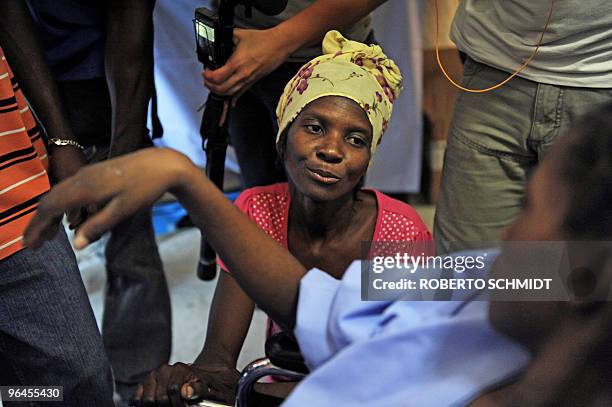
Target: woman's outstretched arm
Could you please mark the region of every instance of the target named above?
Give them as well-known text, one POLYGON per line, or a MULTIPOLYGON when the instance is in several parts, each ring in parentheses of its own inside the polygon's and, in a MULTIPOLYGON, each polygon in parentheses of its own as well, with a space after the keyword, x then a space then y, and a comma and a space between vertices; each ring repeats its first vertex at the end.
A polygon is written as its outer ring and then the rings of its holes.
POLYGON ((299 285, 300 281, 306 270, 290 253, 269 237, 232 204, 188 158, 176 151, 165 149, 148 149, 84 168, 74 176, 59 184, 41 201, 38 212, 26 231, 25 242, 32 247, 38 246, 45 237, 49 237, 57 220, 66 210, 87 205, 104 205, 103 209, 89 219, 76 231, 75 246, 80 249, 98 238, 120 221, 130 216, 140 208, 152 204, 166 191, 173 193, 187 210, 195 224, 206 232, 208 240, 222 258, 235 279, 248 295, 272 318, 288 330, 294 328, 299 285))

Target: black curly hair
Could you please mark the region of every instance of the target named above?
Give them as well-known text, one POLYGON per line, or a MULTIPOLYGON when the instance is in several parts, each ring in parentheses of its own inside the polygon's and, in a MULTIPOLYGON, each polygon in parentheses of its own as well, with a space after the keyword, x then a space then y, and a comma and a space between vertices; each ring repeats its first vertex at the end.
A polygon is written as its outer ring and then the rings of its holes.
POLYGON ((564 151, 564 158, 563 169, 560 175, 562 181, 568 186, 571 193, 569 207, 563 226, 565 230, 578 238, 585 239, 600 239, 612 237, 612 102, 602 107, 593 111, 584 117, 576 128, 576 135, 564 151))

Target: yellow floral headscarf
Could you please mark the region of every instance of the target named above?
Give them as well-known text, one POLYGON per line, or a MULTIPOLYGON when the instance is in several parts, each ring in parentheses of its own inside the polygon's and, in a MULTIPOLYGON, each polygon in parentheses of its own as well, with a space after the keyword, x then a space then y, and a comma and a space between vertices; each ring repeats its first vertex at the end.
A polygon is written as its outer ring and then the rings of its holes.
POLYGON ((364 44, 344 38, 338 31, 329 31, 322 42, 323 54, 304 65, 286 86, 277 106, 276 113, 279 126, 277 141, 287 127, 310 102, 325 96, 341 96, 353 100, 365 111, 372 126, 373 134, 371 149, 372 158, 391 117, 393 102, 399 95, 402 89, 402 76, 396 64, 384 54, 380 46, 364 44))

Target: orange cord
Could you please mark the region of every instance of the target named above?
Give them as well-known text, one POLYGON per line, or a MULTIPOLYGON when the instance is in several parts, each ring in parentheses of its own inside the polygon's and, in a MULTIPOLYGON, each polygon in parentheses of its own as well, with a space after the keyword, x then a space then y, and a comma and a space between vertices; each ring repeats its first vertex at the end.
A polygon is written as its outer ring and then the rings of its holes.
POLYGON ((535 57, 537 54, 541 45, 545 34, 548 28, 553 12, 556 0, 551 0, 551 4, 547 20, 538 42, 532 54, 521 67, 504 80, 496 85, 483 89, 472 89, 466 88, 455 82, 447 73, 440 59, 439 50, 439 17, 438 0, 435 0, 436 26, 435 47, 437 63, 443 74, 448 80, 452 84, 456 87, 464 91, 474 93, 484 93, 498 88, 504 85, 526 68, 535 57))

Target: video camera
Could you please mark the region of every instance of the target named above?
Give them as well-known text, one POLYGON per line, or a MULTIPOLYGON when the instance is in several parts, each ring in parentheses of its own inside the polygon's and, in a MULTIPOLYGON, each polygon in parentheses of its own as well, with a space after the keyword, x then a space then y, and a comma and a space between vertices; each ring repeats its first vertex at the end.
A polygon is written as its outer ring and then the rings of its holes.
MULTIPOLYGON (((205 8, 199 8, 195 9, 194 28, 196 39, 198 60, 208 69, 217 69, 225 64, 233 51, 234 8, 240 4, 245 6, 245 17, 251 17, 252 7, 267 15, 275 15, 281 13, 287 5, 287 0, 220 0, 218 4, 217 13, 205 8)), ((200 128, 200 133, 202 140, 202 146, 206 153, 206 174, 219 189, 223 190, 223 184, 225 159, 229 136, 228 132, 229 102, 229 97, 215 94, 211 92, 206 101, 200 128)), ((216 274, 216 255, 203 233, 202 238, 200 257, 197 273, 202 280, 212 280, 216 274)))
POLYGON ((194 28, 197 48, 196 49, 198 59, 206 68, 215 69, 223 66, 231 54, 233 49, 233 28, 234 10, 237 5, 244 5, 246 18, 251 17, 252 7, 266 15, 275 15, 280 13, 286 8, 287 0, 220 0, 217 13, 204 7, 195 9, 194 28))
POLYGON ((199 8, 195 10, 194 28, 196 36, 196 51, 198 59, 206 68, 216 69, 222 66, 227 60, 232 51, 225 37, 229 37, 229 44, 231 45, 232 33, 226 33, 218 15, 212 11, 206 8, 199 8))

